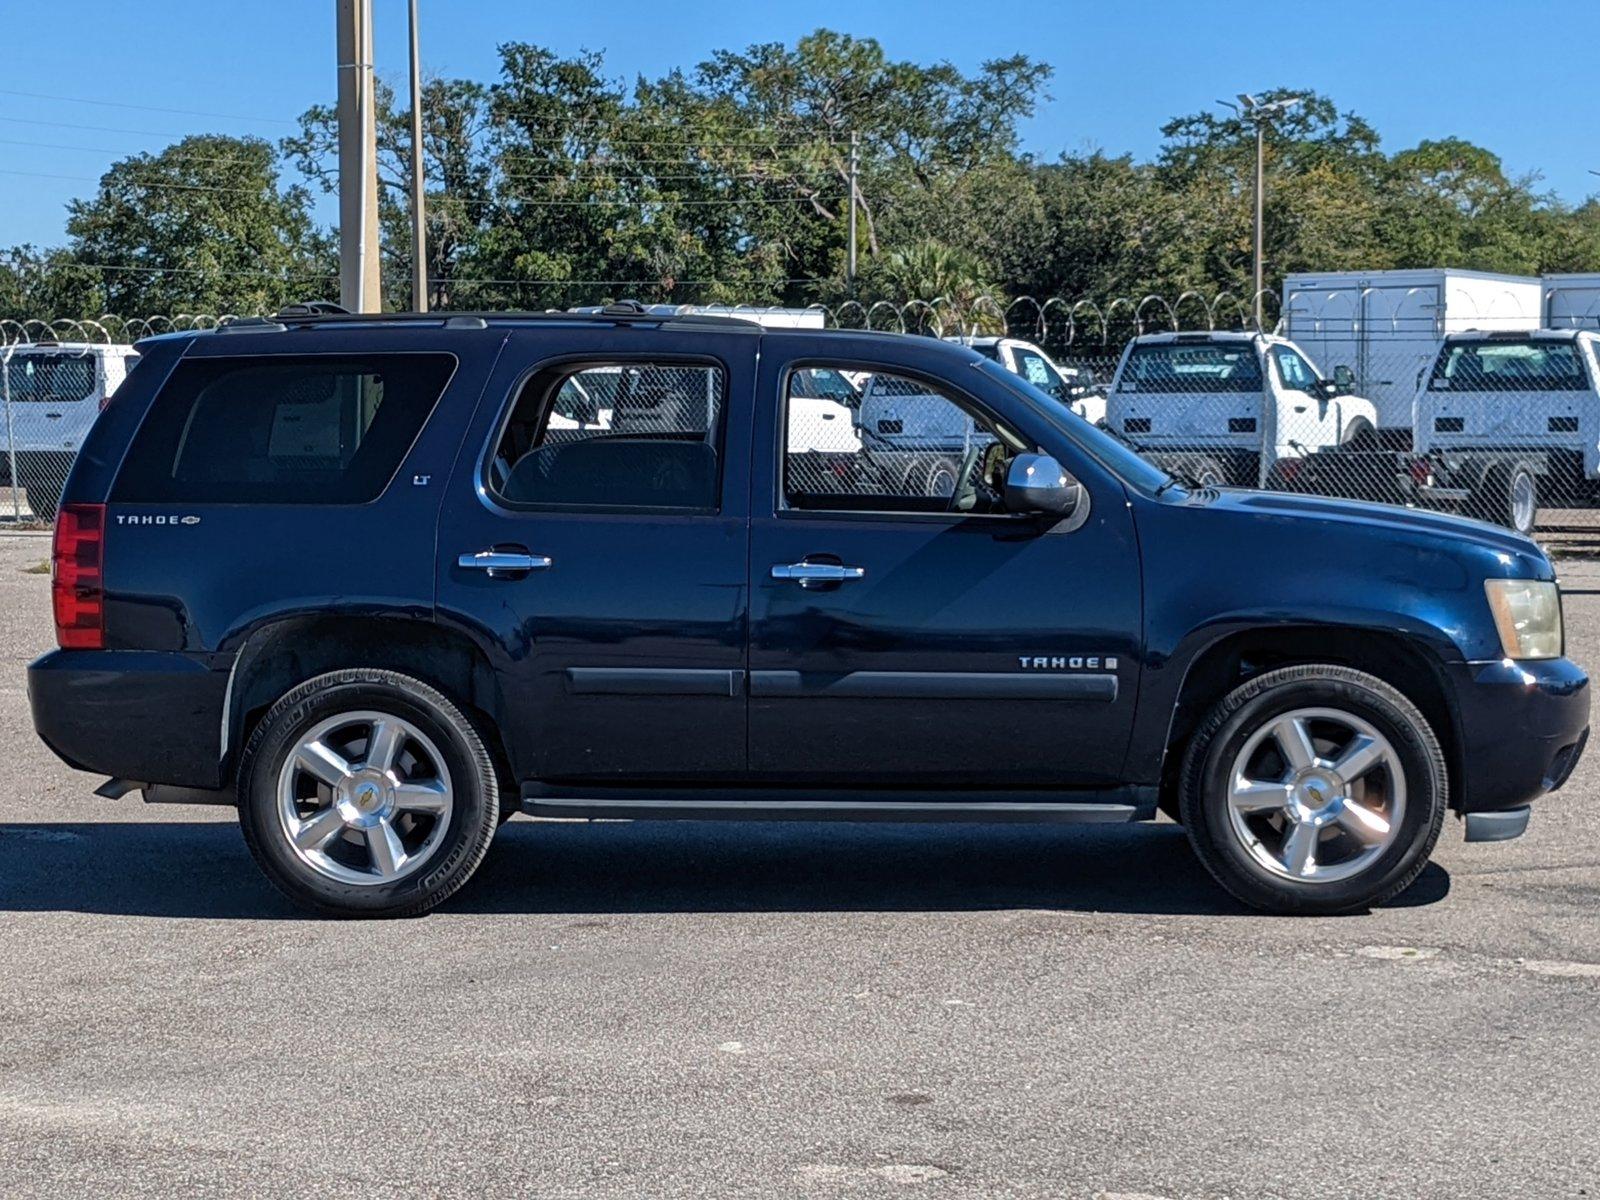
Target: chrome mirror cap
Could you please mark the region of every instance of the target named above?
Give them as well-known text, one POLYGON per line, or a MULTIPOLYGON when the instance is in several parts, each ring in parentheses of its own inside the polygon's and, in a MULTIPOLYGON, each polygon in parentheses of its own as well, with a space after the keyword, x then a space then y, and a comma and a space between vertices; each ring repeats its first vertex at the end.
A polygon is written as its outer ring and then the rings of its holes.
POLYGON ((1049 455, 1038 453, 1020 453, 1013 458, 1007 470, 1004 492, 1004 500, 1007 511, 1015 513, 1034 512, 1069 515, 1078 507, 1082 498, 1081 486, 1067 474, 1056 459, 1049 455))

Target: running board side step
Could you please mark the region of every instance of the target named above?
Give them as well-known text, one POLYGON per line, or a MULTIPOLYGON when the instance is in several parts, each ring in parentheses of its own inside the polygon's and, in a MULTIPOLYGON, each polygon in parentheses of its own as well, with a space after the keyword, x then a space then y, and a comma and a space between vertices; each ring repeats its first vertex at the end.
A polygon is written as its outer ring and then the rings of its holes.
POLYGON ((702 789, 678 799, 660 790, 634 792, 622 789, 557 789, 531 783, 522 788, 521 812, 541 817, 636 820, 781 820, 804 821, 1123 823, 1154 817, 1155 789, 1120 789, 1106 793, 1091 793, 1095 799, 1059 799, 1059 793, 923 793, 903 799, 886 798, 880 793, 774 794, 770 791, 732 792, 702 789), (1149 791, 1148 805, 1144 796, 1129 793, 1149 791))

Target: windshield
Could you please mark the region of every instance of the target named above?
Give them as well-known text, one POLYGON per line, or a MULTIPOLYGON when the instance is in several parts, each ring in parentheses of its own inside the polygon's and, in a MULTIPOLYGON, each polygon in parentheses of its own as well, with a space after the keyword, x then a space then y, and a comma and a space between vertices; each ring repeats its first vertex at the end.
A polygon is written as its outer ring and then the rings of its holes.
POLYGON ((1153 492, 1172 479, 1169 475, 1103 430, 1090 423, 1053 395, 990 360, 975 364, 988 377, 999 382, 1026 401, 1105 467, 1125 482, 1144 491, 1153 492))
POLYGON ((1520 342, 1488 341, 1447 345, 1436 362, 1429 383, 1429 390, 1448 390, 1482 392, 1503 391, 1582 391, 1588 388, 1587 378, 1575 343, 1531 340, 1520 342))
POLYGON ((1147 344, 1135 346, 1130 354, 1117 385, 1118 392, 1202 394, 1260 392, 1264 386, 1257 349, 1251 342, 1228 342, 1147 344))
POLYGON ((81 401, 90 397, 95 391, 95 360, 88 356, 22 354, 13 356, 3 362, 5 394, 14 402, 65 403, 81 401))

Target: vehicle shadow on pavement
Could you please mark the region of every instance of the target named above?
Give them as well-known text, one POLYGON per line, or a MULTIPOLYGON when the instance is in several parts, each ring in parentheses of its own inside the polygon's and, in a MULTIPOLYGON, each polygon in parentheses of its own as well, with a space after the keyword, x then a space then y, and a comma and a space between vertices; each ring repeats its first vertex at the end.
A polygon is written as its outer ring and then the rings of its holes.
MULTIPOLYGON (((476 877, 445 906, 445 911, 482 914, 818 911, 976 911, 1014 908, 1155 914, 1240 915, 1248 912, 1212 882, 1176 825, 1108 826, 529 821, 520 818, 504 827, 476 877)), ((144 916, 279 919, 303 915, 266 884, 232 822, 151 821, 46 825, 0 824, 0 911, 72 911, 144 916)), ((1435 862, 1391 906, 1431 905, 1448 895, 1451 876, 1435 862)))

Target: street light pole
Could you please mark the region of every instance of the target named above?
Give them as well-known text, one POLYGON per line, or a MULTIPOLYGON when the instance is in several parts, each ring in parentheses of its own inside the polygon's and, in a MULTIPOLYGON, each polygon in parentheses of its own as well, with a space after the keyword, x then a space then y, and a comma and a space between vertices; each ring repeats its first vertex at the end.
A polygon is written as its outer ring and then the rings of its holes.
POLYGON ((852 131, 851 135, 848 180, 849 198, 848 225, 847 276, 850 295, 854 297, 857 271, 857 200, 859 161, 859 137, 857 132, 852 131))
POLYGON ((1263 326, 1264 263, 1264 139, 1267 126, 1276 118, 1302 102, 1303 96, 1288 96, 1269 101, 1263 101, 1242 92, 1237 98, 1239 103, 1218 101, 1224 106, 1232 109, 1255 126, 1254 213, 1253 232, 1253 311, 1258 330, 1263 326))
POLYGON ((1257 329, 1261 329, 1263 317, 1262 293, 1264 284, 1263 275, 1264 205, 1264 144, 1265 122, 1257 120, 1255 131, 1254 225, 1253 246, 1253 306, 1257 329))
POLYGON ((411 130, 411 201, 413 224, 413 265, 412 304, 415 312, 426 312, 429 304, 428 285, 422 121, 422 98, 419 41, 418 0, 410 0, 409 11, 411 130))

